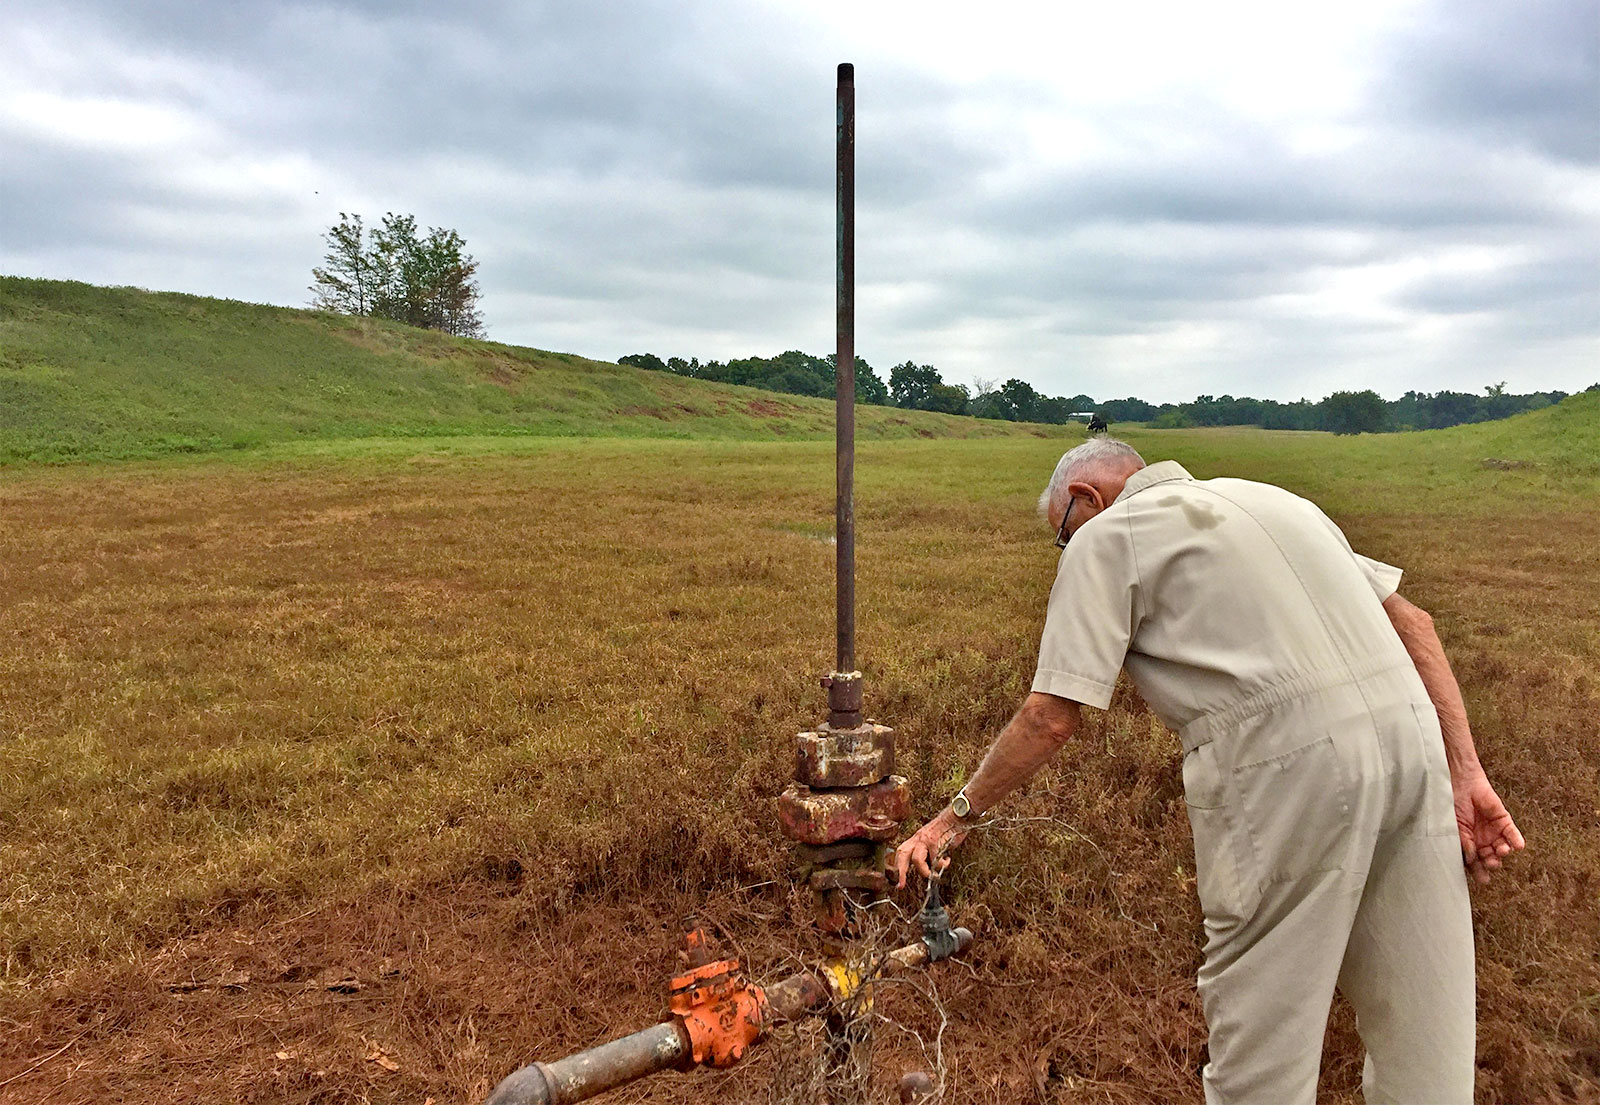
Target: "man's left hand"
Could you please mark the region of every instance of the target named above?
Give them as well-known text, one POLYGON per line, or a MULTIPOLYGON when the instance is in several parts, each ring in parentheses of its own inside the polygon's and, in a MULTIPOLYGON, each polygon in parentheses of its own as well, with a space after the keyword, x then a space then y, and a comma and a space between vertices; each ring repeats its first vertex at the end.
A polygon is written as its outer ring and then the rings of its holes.
POLYGON ((1469 873, 1480 884, 1487 883, 1493 870, 1500 868, 1503 857, 1524 847, 1524 839, 1502 802, 1483 773, 1475 772, 1453 783, 1455 813, 1463 856, 1469 873))

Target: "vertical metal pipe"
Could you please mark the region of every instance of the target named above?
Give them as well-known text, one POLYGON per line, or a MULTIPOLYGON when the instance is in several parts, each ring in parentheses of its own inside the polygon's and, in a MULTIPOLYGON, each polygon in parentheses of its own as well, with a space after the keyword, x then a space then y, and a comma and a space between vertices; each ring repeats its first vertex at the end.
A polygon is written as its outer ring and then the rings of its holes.
MULTIPOLYGON (((853 64, 841 63, 837 72, 836 261, 836 627, 837 643, 835 673, 829 681, 830 725, 842 728, 860 726, 860 682, 855 673, 854 472, 854 154, 855 98, 853 64)), ((860 1067, 870 1053, 865 1022, 850 1020, 837 1010, 827 1018, 823 1064, 824 1098, 833 1105, 843 1105, 856 1101, 864 1072, 860 1067)), ((833 907, 843 909, 843 900, 833 902, 833 907)))
POLYGON ((853 484, 854 480, 854 152, 855 100, 852 63, 838 65, 837 116, 836 425, 836 672, 849 673, 855 670, 855 609, 853 484))

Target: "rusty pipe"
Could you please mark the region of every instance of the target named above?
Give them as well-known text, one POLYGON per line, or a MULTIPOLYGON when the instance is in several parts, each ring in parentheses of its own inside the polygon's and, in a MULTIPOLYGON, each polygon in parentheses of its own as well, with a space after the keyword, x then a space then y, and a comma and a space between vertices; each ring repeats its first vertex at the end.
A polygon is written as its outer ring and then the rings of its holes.
POLYGON ((855 672, 854 483, 854 398, 855 394, 854 343, 854 159, 855 95, 852 63, 839 64, 836 97, 837 132, 836 199, 836 574, 836 672, 844 674, 855 672))
POLYGON ((813 971, 799 971, 766 990, 768 1009, 771 1015, 771 1025, 797 1020, 826 1004, 830 997, 828 988, 823 980, 813 971))
MULTIPOLYGON (((484 1105, 570 1105, 660 1071, 685 1068, 693 1062, 689 1036, 680 1018, 676 1018, 550 1063, 535 1062, 510 1074, 495 1089, 484 1105)), ((839 977, 830 981, 818 972, 804 969, 764 989, 766 1016, 760 1028, 762 1038, 776 1024, 797 1020, 850 997, 859 986, 859 978, 842 991, 839 977)), ((931 953, 927 944, 920 940, 887 953, 882 967, 916 968, 945 957, 931 953)), ((956 943, 950 954, 958 953, 970 945, 974 935, 967 928, 955 928, 956 943)))
POLYGON ((487 1100, 486 1105, 552 1105, 581 1101, 659 1071, 679 1067, 689 1054, 689 1038, 681 1023, 675 1019, 597 1046, 549 1064, 535 1062, 514 1072, 501 1082, 487 1100))
POLYGON ((969 947, 975 936, 969 928, 957 927, 948 931, 954 941, 936 946, 923 939, 888 952, 887 959, 900 966, 910 968, 921 967, 961 953, 969 947))

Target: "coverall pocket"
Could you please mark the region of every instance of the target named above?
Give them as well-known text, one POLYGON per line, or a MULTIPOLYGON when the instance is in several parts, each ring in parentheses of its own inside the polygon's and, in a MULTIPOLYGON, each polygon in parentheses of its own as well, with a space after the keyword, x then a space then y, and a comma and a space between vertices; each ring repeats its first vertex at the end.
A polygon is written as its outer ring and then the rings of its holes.
POLYGON ((1234 838, 1236 830, 1234 811, 1229 808, 1227 781, 1215 762, 1216 750, 1209 742, 1186 753, 1182 762, 1185 800, 1195 848, 1197 894, 1209 927, 1227 927, 1247 919, 1257 897, 1244 878, 1238 862, 1240 851, 1234 838))
POLYGON ((1225 785, 1222 775, 1216 765, 1214 744, 1209 741, 1191 750, 1184 755, 1182 766, 1185 802, 1188 806, 1199 809, 1218 809, 1226 803, 1225 785))
POLYGON ((1315 872, 1342 868, 1352 837, 1350 790, 1347 776, 1332 738, 1325 734, 1307 744, 1275 756, 1235 767, 1233 780, 1260 889, 1273 882, 1291 881, 1315 872))
POLYGON ((1456 837, 1459 832, 1455 816, 1454 801, 1441 727, 1433 705, 1413 702, 1412 706, 1419 730, 1419 751, 1421 755, 1420 782, 1424 789, 1423 804, 1424 833, 1430 836, 1456 837))

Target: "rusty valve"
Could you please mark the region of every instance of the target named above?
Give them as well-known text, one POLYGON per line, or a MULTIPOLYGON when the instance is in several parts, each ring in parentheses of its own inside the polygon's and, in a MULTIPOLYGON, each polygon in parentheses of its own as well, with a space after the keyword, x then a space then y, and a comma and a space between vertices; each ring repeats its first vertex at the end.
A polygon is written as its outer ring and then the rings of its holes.
POLYGON ((767 995, 744 978, 737 958, 707 962, 706 941, 703 931, 696 926, 685 931, 685 971, 673 978, 669 991, 669 1010, 682 1024, 690 1041, 690 1054, 685 1058, 684 1069, 700 1064, 723 1068, 737 1063, 762 1034, 768 1021, 767 995))

